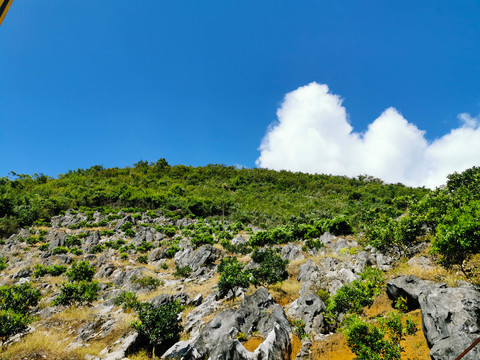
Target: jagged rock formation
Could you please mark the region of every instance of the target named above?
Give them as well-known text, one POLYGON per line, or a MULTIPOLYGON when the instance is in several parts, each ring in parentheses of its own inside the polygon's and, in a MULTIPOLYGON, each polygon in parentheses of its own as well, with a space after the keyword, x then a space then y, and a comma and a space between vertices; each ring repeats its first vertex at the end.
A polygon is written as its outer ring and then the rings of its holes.
MULTIPOLYGON (((480 337, 480 289, 468 284, 455 288, 447 287, 443 284, 437 284, 421 280, 413 276, 400 276, 388 282, 387 287, 387 292, 390 298, 394 300, 401 296, 406 298, 409 306, 413 308, 420 308, 422 312, 422 321, 423 331, 429 347, 431 348, 430 355, 435 360, 455 359, 472 343, 480 337)), ((472 360, 480 359, 480 348, 476 347, 461 359, 472 360)))

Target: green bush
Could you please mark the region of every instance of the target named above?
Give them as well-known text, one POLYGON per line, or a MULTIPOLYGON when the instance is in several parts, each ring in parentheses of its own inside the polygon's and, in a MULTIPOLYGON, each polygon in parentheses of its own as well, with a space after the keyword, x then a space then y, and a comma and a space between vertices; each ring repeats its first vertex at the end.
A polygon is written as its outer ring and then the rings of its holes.
POLYGON ((125 260, 128 259, 128 253, 122 252, 124 253, 120 253, 120 258, 121 260, 125 260))
POLYGON ((223 297, 227 295, 232 290, 234 297, 237 288, 241 287, 246 288, 249 286, 250 280, 250 273, 244 270, 243 264, 239 263, 237 257, 227 257, 222 260, 217 269, 218 273, 220 274, 220 278, 218 284, 218 288, 220 292, 220 296, 223 297))
POLYGON ((480 201, 470 201, 468 204, 464 204, 459 207, 450 209, 449 213, 444 216, 436 229, 436 237, 433 242, 432 252, 438 255, 442 264, 446 267, 451 267, 454 265, 460 265, 471 256, 480 252, 480 223, 478 220, 480 217, 480 201))
POLYGON ((10 336, 17 334, 27 329, 28 325, 33 321, 27 314, 16 312, 10 309, 6 310, 1 309, 0 312, 0 339, 3 345, 7 341, 10 336))
POLYGON ((73 247, 77 247, 82 245, 81 240, 77 237, 79 236, 72 235, 68 235, 65 240, 65 246, 70 248, 73 247))
POLYGON ((125 235, 131 238, 135 237, 136 233, 133 229, 128 229, 124 231, 125 235))
POLYGON ((125 310, 132 309, 137 309, 140 303, 139 303, 137 295, 131 292, 127 292, 123 291, 116 297, 113 300, 114 305, 119 306, 123 306, 121 307, 125 310))
POLYGON ((79 248, 75 247, 70 249, 70 253, 74 255, 79 256, 83 254, 83 250, 79 248))
POLYGON ((178 314, 184 309, 176 302, 171 302, 164 305, 156 307, 149 303, 142 303, 137 306, 138 320, 132 324, 136 331, 143 337, 145 337, 153 348, 153 352, 155 355, 155 348, 161 351, 167 348, 172 344, 176 342, 180 339, 180 334, 183 329, 181 322, 181 318, 178 314))
POLYGON ((148 255, 140 255, 142 256, 138 256, 137 261, 140 263, 147 264, 148 262, 148 255))
POLYGON ((79 262, 74 262, 70 269, 65 273, 70 282, 83 281, 87 282, 92 281, 93 277, 95 274, 96 270, 94 265, 90 265, 89 261, 83 261, 79 262))
POLYGON ((0 271, 2 271, 8 267, 6 258, 2 257, 0 257, 0 271))
POLYGON ((334 314, 345 313, 361 313, 363 308, 372 304, 375 296, 380 294, 384 279, 381 270, 374 268, 367 268, 361 275, 361 280, 354 280, 352 283, 342 286, 332 298, 328 307, 327 311, 334 314))
POLYGON ((353 316, 347 317, 345 321, 346 325, 345 333, 348 345, 352 351, 356 355, 358 360, 401 360, 401 354, 404 350, 400 345, 400 341, 404 340, 406 336, 415 334, 417 330, 416 324, 411 319, 407 319, 405 325, 402 324, 400 313, 392 312, 384 318, 378 320, 376 324, 366 322, 357 316, 353 316))
POLYGON ((64 306, 77 305, 90 304, 98 298, 98 294, 99 286, 98 282, 83 281, 79 281, 74 283, 64 283, 60 289, 60 293, 54 301, 54 305, 66 305, 64 306))
POLYGON ((43 244, 41 245, 37 248, 41 251, 47 251, 49 248, 49 244, 43 244))
POLYGON ((47 274, 53 276, 59 276, 67 271, 67 267, 64 265, 57 265, 57 264, 50 266, 43 266, 40 264, 36 264, 34 267, 33 277, 41 277, 47 275, 47 274))
POLYGON ((19 313, 26 314, 30 308, 36 306, 41 296, 40 290, 34 288, 30 283, 26 282, 20 285, 6 285, 0 286, 0 310, 12 310, 19 313))
POLYGON ((94 245, 90 250, 89 253, 94 254, 101 253, 105 250, 106 246, 104 245, 96 244, 98 245, 94 245))
POLYGON ((155 247, 153 244, 146 241, 142 241, 141 243, 136 249, 138 252, 145 253, 149 251, 155 247))
POLYGON ((288 264, 288 260, 283 260, 280 255, 277 254, 275 250, 267 249, 265 250, 255 250, 252 254, 252 260, 260 265, 259 267, 251 270, 252 278, 252 283, 255 285, 263 285, 273 284, 285 280, 288 276, 286 268, 288 264))
POLYGON ((177 252, 181 250, 179 246, 175 245, 173 245, 169 247, 166 252, 166 257, 169 258, 173 258, 177 252))
POLYGON ((65 254, 69 252, 69 249, 67 247, 63 246, 60 246, 53 248, 52 253, 56 255, 59 254, 65 254))
POLYGON ((179 277, 188 278, 192 273, 192 269, 189 265, 181 267, 176 266, 176 271, 173 275, 177 277, 179 277))
POLYGON ((139 284, 142 288, 146 288, 152 291, 156 289, 160 286, 163 285, 163 281, 160 280, 151 276, 145 276, 133 280, 133 282, 139 284))
POLYGON ((209 244, 213 245, 215 242, 214 237, 210 234, 206 232, 196 232, 190 241, 192 245, 196 248, 197 248, 203 245, 209 244))
POLYGON ((325 246, 321 240, 317 239, 309 239, 305 241, 305 245, 307 249, 309 249, 317 251, 324 247, 325 246))
POLYGON ((348 218, 341 216, 340 216, 329 221, 328 226, 328 231, 334 235, 336 236, 353 234, 353 228, 348 218))

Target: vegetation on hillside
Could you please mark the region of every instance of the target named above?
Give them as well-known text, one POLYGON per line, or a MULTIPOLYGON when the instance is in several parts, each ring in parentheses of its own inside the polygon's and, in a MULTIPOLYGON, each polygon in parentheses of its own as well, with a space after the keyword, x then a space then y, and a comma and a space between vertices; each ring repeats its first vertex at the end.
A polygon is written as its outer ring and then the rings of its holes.
POLYGON ((30 175, 11 173, 10 177, 0 178, 0 237, 7 237, 22 227, 49 222, 52 217, 67 209, 90 208, 140 208, 148 210, 159 210, 169 217, 216 217, 236 222, 267 227, 281 224, 306 223, 321 219, 334 219, 339 216, 347 217, 355 228, 360 228, 382 214, 395 218, 406 210, 409 199, 419 200, 430 191, 423 188, 412 189, 401 184, 384 184, 381 180, 367 176, 352 178, 324 175, 313 175, 283 171, 279 172, 263 169, 237 169, 233 166, 209 165, 202 167, 170 166, 164 158, 154 163, 140 161, 132 167, 106 169, 101 166, 94 166, 88 169, 79 169, 53 178, 40 174, 30 175))

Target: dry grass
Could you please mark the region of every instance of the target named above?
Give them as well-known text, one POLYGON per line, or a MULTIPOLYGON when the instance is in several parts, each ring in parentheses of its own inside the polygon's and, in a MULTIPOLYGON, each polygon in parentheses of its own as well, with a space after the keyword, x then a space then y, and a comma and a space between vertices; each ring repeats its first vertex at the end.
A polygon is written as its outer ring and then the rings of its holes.
POLYGON ((148 354, 145 350, 142 350, 134 354, 129 355, 128 359, 129 358, 131 360, 150 360, 154 358, 148 354))
POLYGON ((94 309, 92 307, 84 306, 75 307, 77 306, 72 306, 67 308, 63 311, 58 313, 51 316, 50 320, 57 320, 66 322, 73 321, 85 321, 93 318, 94 313, 94 309))
POLYGON ((288 279, 283 282, 268 286, 268 290, 272 293, 273 300, 282 306, 284 306, 289 304, 293 301, 299 296, 299 292, 301 288, 301 283, 293 279, 288 279))
POLYGON ((264 340, 262 336, 258 335, 254 335, 250 337, 246 342, 242 343, 246 350, 253 352, 264 340))
POLYGON ((449 270, 442 267, 438 265, 432 265, 432 267, 424 268, 420 266, 414 265, 408 265, 405 258, 398 266, 386 273, 387 278, 392 278, 401 275, 414 275, 421 279, 434 281, 437 282, 445 282, 449 286, 454 286, 458 280, 466 280, 464 274, 459 271, 449 270))
MULTIPOLYGON (((307 260, 308 259, 298 259, 290 261, 287 267, 287 271, 290 277, 294 278, 296 279, 299 273, 299 267, 304 264, 307 260)), ((314 260, 311 258, 310 258, 310 259, 314 260)))
POLYGON ((81 326, 87 319, 92 320, 93 311, 89 311, 84 308, 70 308, 61 313, 53 315, 48 321, 49 325, 49 330, 40 324, 34 325, 37 329, 32 333, 27 335, 20 341, 6 348, 2 354, 6 359, 15 360, 31 360, 41 358, 57 360, 70 359, 76 360, 85 359, 86 354, 96 356, 105 348, 131 329, 131 322, 136 318, 131 314, 122 314, 115 327, 106 337, 95 339, 95 338, 88 342, 88 346, 74 349, 68 351, 66 348, 73 340, 77 333, 71 329, 81 326))
POLYGON ((2 356, 7 359, 12 360, 45 358, 53 360, 74 359, 79 360, 83 357, 75 353, 75 351, 69 352, 65 350, 66 346, 70 343, 71 339, 65 336, 63 332, 58 330, 48 332, 37 330, 32 333, 27 335, 20 341, 3 350, 2 356))

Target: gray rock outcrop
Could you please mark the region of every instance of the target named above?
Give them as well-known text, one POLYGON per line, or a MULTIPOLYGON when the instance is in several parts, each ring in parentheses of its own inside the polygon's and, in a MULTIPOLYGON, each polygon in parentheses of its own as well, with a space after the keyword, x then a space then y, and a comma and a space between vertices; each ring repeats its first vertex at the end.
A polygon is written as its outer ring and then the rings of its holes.
POLYGON ((207 265, 212 264, 213 262, 221 257, 223 252, 221 250, 217 249, 210 245, 204 245, 195 250, 187 246, 183 250, 176 253, 174 258, 175 264, 179 267, 183 267, 188 266, 195 272, 200 268, 207 265))
POLYGON ((289 358, 291 350, 291 328, 284 312, 280 305, 274 303, 271 294, 263 287, 250 296, 246 296, 237 310, 229 309, 222 311, 201 329, 200 333, 196 338, 176 344, 163 355, 163 359, 199 359, 208 358, 213 360, 228 359, 259 359, 280 360, 289 358), (249 336, 257 330, 265 339, 254 352, 248 352, 236 337, 241 332, 249 336))
MULTIPOLYGON (((387 294, 393 301, 401 296, 406 298, 409 309, 420 308, 422 312, 422 325, 424 334, 430 349, 430 355, 433 360, 452 360, 456 358, 477 339, 480 337, 480 290, 476 287, 467 284, 461 287, 454 288, 421 280, 414 276, 401 276, 387 282, 387 294)), ((480 348, 477 346, 461 359, 464 360, 475 360, 480 358, 480 348)))

